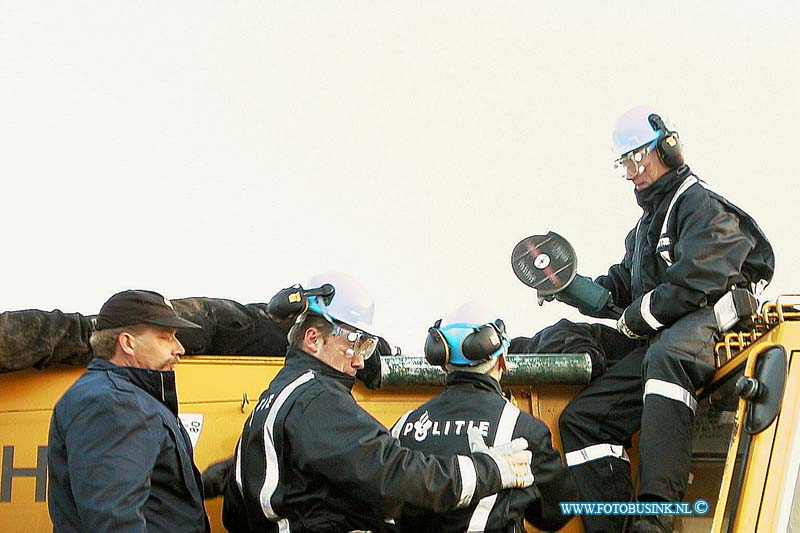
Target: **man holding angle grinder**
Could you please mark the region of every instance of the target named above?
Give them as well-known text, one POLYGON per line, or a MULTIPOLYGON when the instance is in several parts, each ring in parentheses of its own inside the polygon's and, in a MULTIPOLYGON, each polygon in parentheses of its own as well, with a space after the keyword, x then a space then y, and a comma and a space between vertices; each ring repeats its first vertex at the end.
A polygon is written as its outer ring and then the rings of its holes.
MULTIPOLYGON (((696 401, 695 390, 705 385, 714 373, 713 346, 726 326, 715 315, 715 303, 724 298, 756 303, 746 290, 762 289, 774 274, 774 255, 770 244, 752 217, 708 188, 685 163, 681 143, 664 116, 647 107, 636 107, 621 115, 614 126, 613 141, 617 168, 634 186, 634 194, 643 214, 625 239, 625 254, 621 262, 610 267, 607 274, 592 280, 574 273, 574 253, 568 243, 556 234, 530 237, 517 244, 511 262, 519 279, 538 290, 540 301, 555 299, 578 308, 582 313, 599 318, 616 318, 618 332, 609 327, 560 321, 555 327, 585 329, 597 342, 596 352, 616 362, 570 402, 558 422, 567 462, 577 479, 582 501, 633 501, 634 495, 627 452, 633 434, 640 429, 638 501, 681 502, 687 486, 696 401)), ((586 532, 623 531, 626 516, 582 516, 586 532)), ((672 531, 668 516, 639 516, 632 523, 633 532, 672 531)), ((593 363, 606 364, 597 357, 593 357, 593 363)))

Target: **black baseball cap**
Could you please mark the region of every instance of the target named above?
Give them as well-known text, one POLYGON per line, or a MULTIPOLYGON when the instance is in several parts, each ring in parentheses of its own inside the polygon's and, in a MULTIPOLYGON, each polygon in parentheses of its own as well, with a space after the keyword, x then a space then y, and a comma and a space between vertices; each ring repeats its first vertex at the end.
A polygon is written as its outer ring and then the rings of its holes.
POLYGON ((156 292, 145 290, 126 290, 113 295, 105 302, 96 318, 95 330, 102 330, 142 324, 147 324, 173 328, 200 328, 201 326, 178 316, 169 300, 156 292))

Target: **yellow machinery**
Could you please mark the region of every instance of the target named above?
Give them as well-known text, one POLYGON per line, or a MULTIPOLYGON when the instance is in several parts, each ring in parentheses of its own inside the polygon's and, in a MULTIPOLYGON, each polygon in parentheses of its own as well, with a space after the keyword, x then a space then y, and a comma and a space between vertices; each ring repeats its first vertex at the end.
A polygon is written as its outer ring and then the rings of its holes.
MULTIPOLYGON (((28 370, 0 375, 0 444, 3 448, 0 482, 0 531, 23 531, 27 533, 52 531, 46 504, 46 449, 48 428, 53 405, 63 393, 83 372, 83 368, 53 368, 44 371, 28 370)), ((196 463, 201 470, 211 463, 231 456, 242 427, 256 400, 282 365, 283 357, 194 356, 184 358, 176 368, 181 418, 194 442, 196 463)), ((442 391, 440 386, 401 385, 373 391, 365 389, 359 382, 354 390, 356 400, 385 425, 391 426, 402 414, 442 391)), ((545 420, 552 428, 556 427, 558 415, 574 393, 580 389, 579 385, 543 385, 535 388, 528 386, 512 386, 518 406, 545 420)), ((221 498, 206 501, 214 532, 224 531, 221 524, 221 498)), ((404 383, 429 382, 436 377, 418 372, 406 375, 394 374, 394 379, 404 383)), ((419 358, 409 358, 413 366, 419 358)), ((441 372, 429 367, 425 371, 441 372)), ((387 366, 393 365, 388 357, 387 366)))
MULTIPOLYGON (((731 334, 717 348, 719 370, 709 386, 700 394, 690 485, 684 501, 707 500, 711 507, 705 516, 681 517, 676 524, 677 531, 753 532, 797 531, 800 524, 800 484, 800 423, 800 362, 793 361, 800 348, 800 315, 791 303, 780 300, 765 304, 751 331, 731 334), (775 382, 782 373, 785 385, 775 382), (781 351, 785 362, 781 368, 781 351)), ((46 504, 46 444, 52 405, 84 370, 80 368, 54 368, 43 371, 27 370, 0 375, 0 444, 2 451, 0 470, 0 531, 52 531, 46 504)), ((194 441, 196 461, 200 469, 231 455, 243 424, 262 391, 282 365, 282 357, 196 356, 185 358, 176 368, 181 417, 194 441)), ((535 365, 523 369, 523 379, 503 381, 511 390, 515 404, 544 421, 552 430, 555 446, 560 444, 557 421, 565 405, 582 386, 583 368, 566 379, 524 379, 540 372, 535 365)), ((353 392, 358 402, 388 427, 408 410, 440 392, 442 386, 433 384, 436 379, 413 372, 405 375, 395 369, 395 382, 388 378, 381 390, 368 390, 358 384, 353 392)), ((221 499, 206 501, 214 532, 221 532, 221 499)), ((386 358, 386 368, 408 368, 418 363, 410 359, 386 358)), ((580 523, 574 518, 563 531, 581 532, 580 523)), ((566 358, 564 364, 574 370, 581 365, 566 358)), ((629 452, 636 467, 636 446, 629 452)), ((527 359, 516 362, 522 368, 527 359)))

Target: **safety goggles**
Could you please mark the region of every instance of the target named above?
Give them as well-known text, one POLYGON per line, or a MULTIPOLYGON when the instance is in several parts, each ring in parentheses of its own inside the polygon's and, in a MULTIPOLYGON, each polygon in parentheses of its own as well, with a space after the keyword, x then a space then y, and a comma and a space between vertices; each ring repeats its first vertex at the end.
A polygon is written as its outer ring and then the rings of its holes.
POLYGON ((629 152, 614 161, 614 168, 621 178, 626 178, 629 176, 635 176, 645 171, 642 162, 646 155, 652 152, 656 145, 654 142, 645 146, 629 152))
POLYGON ((365 332, 352 328, 344 324, 336 323, 333 328, 333 335, 340 336, 346 336, 346 340, 353 346, 347 349, 345 353, 349 357, 361 356, 365 361, 370 358, 376 350, 378 343, 378 338, 365 332))

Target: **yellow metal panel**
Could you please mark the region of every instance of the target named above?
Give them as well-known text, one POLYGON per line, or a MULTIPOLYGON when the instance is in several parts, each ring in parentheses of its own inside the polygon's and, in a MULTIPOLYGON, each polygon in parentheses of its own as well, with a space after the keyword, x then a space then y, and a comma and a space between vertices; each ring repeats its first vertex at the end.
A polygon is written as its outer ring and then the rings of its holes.
MULTIPOLYGON (((787 348, 787 355, 789 359, 789 370, 780 414, 778 419, 771 460, 765 485, 764 484, 758 523, 758 530, 767 532, 776 531, 781 502, 784 496, 783 492, 787 487, 786 475, 790 473, 788 468, 797 422, 800 415, 800 352, 791 350, 792 347, 800 347, 800 327, 790 327, 796 325, 784 323, 772 332, 772 341, 787 348)), ((789 480, 788 490, 794 491, 794 480, 789 480)))
POLYGON ((790 370, 787 381, 786 390, 777 425, 767 479, 762 488, 760 512, 758 519, 758 530, 768 532, 776 531, 776 524, 778 517, 781 500, 781 493, 784 485, 794 433, 798 418, 798 407, 800 407, 800 360, 793 362, 790 358, 790 370))
MULTIPOLYGON (((14 447, 13 461, 2 466, 12 471, 10 502, 0 502, 0 531, 23 530, 29 533, 52 530, 45 501, 36 501, 36 478, 26 475, 36 468, 39 448, 46 446, 52 406, 63 393, 83 372, 83 368, 56 368, 43 371, 24 371, 0 375, 0 446, 14 447)), ((282 357, 194 356, 185 358, 176 368, 181 415, 198 418, 202 414, 202 425, 197 421, 195 460, 201 470, 214 462, 232 455, 243 424, 254 406, 258 397, 282 366, 282 357)), ((406 412, 441 392, 442 387, 407 387, 377 391, 367 390, 358 382, 353 393, 356 400, 387 428, 406 412)), ((529 387, 512 387, 517 405, 524 411, 540 415, 553 431, 554 445, 558 446, 557 419, 566 404, 580 386, 541 386, 534 389, 529 387)), ((214 532, 224 532, 221 523, 221 497, 205 502, 214 532)), ((563 531, 574 533, 581 532, 579 521, 573 520, 563 531)))
MULTIPOLYGON (((761 508, 768 471, 771 467, 771 462, 775 440, 778 418, 763 431, 752 436, 749 455, 741 492, 740 501, 735 523, 736 531, 746 532, 759 531, 772 531, 758 527, 759 521, 759 516, 764 512, 761 508)), ((787 324, 781 324, 763 337, 749 349, 751 354, 756 355, 768 346, 781 343, 787 324)))
MULTIPOLYGON (((741 444, 741 437, 746 401, 740 399, 736 417, 736 435, 731 443, 727 458, 725 472, 720 490, 719 504, 715 515, 713 531, 720 532, 725 521, 724 511, 735 514, 735 531, 748 533, 756 531, 771 532, 775 518, 777 497, 787 457, 792 428, 796 421, 799 383, 794 376, 787 381, 781 414, 768 428, 752 437, 737 510, 725 509, 723 504, 729 500, 736 455, 741 444), (777 432, 778 426, 782 421, 781 434, 777 432)), ((757 355, 768 346, 777 344, 785 347, 789 356, 793 346, 800 342, 800 325, 796 322, 784 322, 772 329, 744 352, 748 359, 744 375, 752 377, 757 355)))
POLYGON ((0 414, 0 444, 2 448, 2 481, 0 489, 0 531, 48 531, 52 529, 45 504, 47 475, 45 451, 38 447, 46 446, 50 412, 40 410, 27 412, 20 411, 0 414))
MULTIPOLYGON (((0 465, 6 472, 6 486, 10 501, 0 503, 0 531, 20 530, 32 533, 52 530, 45 500, 36 501, 37 479, 32 476, 37 466, 43 474, 46 468, 43 460, 37 464, 39 448, 46 446, 52 407, 61 395, 83 372, 83 368, 56 368, 43 371, 22 371, 0 375, 0 447, 13 449, 13 459, 0 465)), ((282 366, 283 357, 258 357, 200 356, 183 359, 176 369, 181 416, 202 416, 202 425, 198 421, 195 460, 201 471, 213 462, 224 459, 232 455, 243 425, 259 396, 282 366)), ((354 390, 354 398, 384 425, 391 426, 402 414, 442 391, 441 387, 409 387, 397 390, 369 391, 359 383, 354 390)), ((221 523, 221 497, 205 502, 215 532, 224 532, 221 523)), ((39 477, 38 491, 43 494, 45 478, 39 477)))
POLYGON ((747 532, 752 532, 756 530, 766 477, 770 462, 776 427, 775 421, 767 429, 753 436, 750 448, 750 454, 744 477, 736 523, 736 531, 747 532))
POLYGON ((83 368, 64 367, 48 369, 44 371, 28 370, 0 374, 0 389, 2 393, 0 400, 0 412, 51 410, 55 402, 63 393, 83 372, 83 368))

